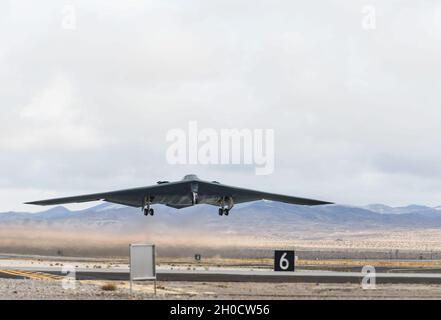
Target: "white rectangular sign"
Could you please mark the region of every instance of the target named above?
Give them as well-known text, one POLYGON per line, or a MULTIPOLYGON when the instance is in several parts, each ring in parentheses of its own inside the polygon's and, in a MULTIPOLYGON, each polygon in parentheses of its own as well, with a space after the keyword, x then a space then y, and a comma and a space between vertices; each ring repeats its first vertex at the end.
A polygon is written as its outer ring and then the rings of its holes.
POLYGON ((131 281, 142 280, 156 280, 155 255, 155 246, 150 244, 130 244, 130 277, 131 281))

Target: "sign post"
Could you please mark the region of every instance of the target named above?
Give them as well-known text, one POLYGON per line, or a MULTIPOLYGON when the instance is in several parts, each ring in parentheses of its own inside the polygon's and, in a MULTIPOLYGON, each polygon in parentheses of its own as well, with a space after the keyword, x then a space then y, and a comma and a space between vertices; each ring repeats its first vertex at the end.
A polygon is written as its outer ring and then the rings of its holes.
POLYGON ((132 281, 139 281, 154 280, 154 293, 156 296, 156 279, 155 250, 155 245, 151 244, 130 244, 130 291, 132 294, 132 281))
POLYGON ((292 272, 295 271, 295 251, 293 250, 275 250, 274 253, 274 271, 288 271, 292 272))

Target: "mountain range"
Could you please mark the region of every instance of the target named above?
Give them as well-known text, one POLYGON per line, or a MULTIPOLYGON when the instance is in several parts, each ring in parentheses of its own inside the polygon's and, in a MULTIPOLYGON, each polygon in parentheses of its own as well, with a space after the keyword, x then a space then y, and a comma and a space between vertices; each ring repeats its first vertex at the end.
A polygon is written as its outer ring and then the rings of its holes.
POLYGON ((87 209, 76 211, 72 211, 60 206, 36 213, 18 212, 10 212, 0 213, 0 226, 35 226, 42 225, 57 228, 64 228, 73 229, 84 228, 88 229, 101 228, 135 229, 140 228, 195 228, 209 230, 216 230, 220 229, 233 232, 254 232, 270 228, 276 232, 280 232, 314 228, 323 229, 334 229, 357 230, 376 228, 386 229, 393 228, 441 228, 441 207, 432 207, 417 205, 411 205, 403 207, 393 207, 380 204, 373 204, 362 207, 339 205, 331 205, 308 207, 268 201, 258 201, 249 203, 236 205, 227 218, 218 216, 216 206, 202 205, 179 210, 160 205, 155 206, 155 216, 144 217, 140 209, 108 203, 103 203, 87 209))

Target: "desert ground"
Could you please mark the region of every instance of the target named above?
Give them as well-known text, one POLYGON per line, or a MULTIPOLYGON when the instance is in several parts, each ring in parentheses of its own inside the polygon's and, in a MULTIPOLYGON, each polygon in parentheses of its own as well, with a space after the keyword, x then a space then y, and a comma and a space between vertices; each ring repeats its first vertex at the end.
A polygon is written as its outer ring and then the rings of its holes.
MULTIPOLYGON (((368 265, 399 270, 403 268, 410 268, 414 271, 426 268, 441 270, 441 229, 406 230, 332 231, 317 231, 312 238, 310 233, 297 233, 281 239, 247 236, 227 235, 224 242, 207 235, 197 234, 190 238, 188 234, 177 234, 172 244, 169 236, 133 235, 125 237, 104 233, 92 235, 85 231, 77 233, 46 233, 39 239, 37 229, 32 233, 19 233, 12 229, 3 232, 0 241, 0 269, 13 269, 17 267, 56 267, 71 266, 89 269, 122 268, 128 269, 128 243, 139 242, 155 242, 157 246, 157 267, 162 269, 203 270, 228 269, 271 270, 273 266, 273 249, 278 248, 291 248, 296 250, 298 270, 332 270, 343 271, 368 265), (195 253, 202 254, 202 261, 195 261, 195 253)), ((130 294, 129 281, 77 280, 74 289, 63 289, 61 279, 24 279, 0 278, 0 299, 404 299, 441 299, 441 284, 377 284, 374 290, 362 289, 361 284, 298 283, 204 282, 169 281, 157 281, 157 294, 153 295, 153 283, 137 283, 130 294)))
MULTIPOLYGON (((64 287, 62 279, 47 279, 43 278, 15 279, 0 278, 0 299, 126 299, 130 300, 149 299, 441 299, 441 284, 376 284, 375 289, 363 289, 362 284, 348 283, 264 283, 242 282, 201 282, 179 281, 157 281, 157 294, 153 295, 153 282, 136 282, 131 293, 128 281, 84 280, 77 280, 70 283, 68 288, 64 287)), ((101 258, 44 257, 11 255, 0 255, 0 269, 6 269, 10 270, 19 267, 60 267, 70 265, 80 268, 100 269, 105 268, 115 269, 128 268, 127 259, 101 258)), ((269 259, 208 258, 198 262, 191 258, 177 258, 163 257, 158 259, 158 268, 163 269, 199 270, 240 269, 246 270, 259 269, 270 270, 273 262, 269 259)), ((349 259, 317 260, 299 259, 297 262, 298 268, 303 269, 314 266, 324 270, 328 267, 343 267, 370 264, 377 266, 422 268, 427 267, 441 267, 441 261, 437 260, 359 260, 349 259)))
POLYGON ((157 282, 157 295, 153 294, 152 283, 139 283, 135 285, 131 294, 127 282, 117 281, 78 281, 74 289, 63 289, 59 281, 39 280, 24 280, 0 279, 0 299, 36 299, 40 300, 47 299, 161 299, 441 299, 441 285, 433 285, 387 284, 377 285, 376 289, 365 290, 356 284, 321 284, 289 283, 285 284, 224 282, 220 283, 212 282, 157 282))
POLYGON ((49 231, 44 228, 0 228, 0 252, 7 253, 32 254, 55 256, 103 257, 119 258, 128 256, 128 244, 133 243, 156 243, 158 256, 179 258, 184 257, 190 257, 199 252, 205 257, 242 258, 271 258, 274 248, 288 248, 295 249, 300 257, 313 259, 318 258, 402 258, 417 259, 421 256, 425 259, 441 259, 441 229, 428 229, 412 230, 406 229, 355 231, 318 230, 311 232, 295 232, 278 237, 274 236, 269 237, 259 234, 252 235, 191 233, 181 232, 172 232, 153 234, 140 233, 126 234, 122 235, 113 231, 108 232, 104 230, 100 232, 84 230, 65 230, 49 231))

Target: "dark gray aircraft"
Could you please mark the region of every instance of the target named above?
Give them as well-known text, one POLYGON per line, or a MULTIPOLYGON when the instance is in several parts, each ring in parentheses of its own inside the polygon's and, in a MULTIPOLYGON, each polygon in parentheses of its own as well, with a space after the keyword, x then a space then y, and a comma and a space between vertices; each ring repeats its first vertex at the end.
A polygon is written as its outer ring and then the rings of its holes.
POLYGON ((269 200, 301 205, 317 205, 332 204, 329 202, 288 196, 224 185, 216 181, 208 181, 200 180, 197 176, 193 175, 187 175, 180 181, 174 182, 162 181, 158 181, 156 185, 138 188, 121 190, 116 191, 61 198, 31 202, 25 203, 36 205, 53 205, 71 203, 77 203, 101 200, 113 203, 136 207, 141 207, 146 216, 154 214, 153 208, 149 207, 153 204, 163 204, 178 209, 184 208, 198 204, 207 204, 219 206, 219 215, 224 215, 228 216, 230 210, 235 204, 259 200, 269 200))

